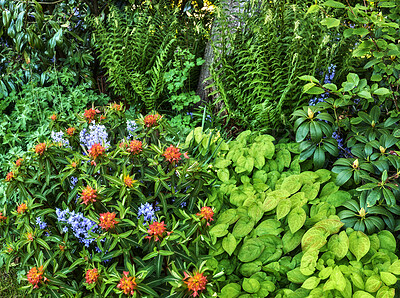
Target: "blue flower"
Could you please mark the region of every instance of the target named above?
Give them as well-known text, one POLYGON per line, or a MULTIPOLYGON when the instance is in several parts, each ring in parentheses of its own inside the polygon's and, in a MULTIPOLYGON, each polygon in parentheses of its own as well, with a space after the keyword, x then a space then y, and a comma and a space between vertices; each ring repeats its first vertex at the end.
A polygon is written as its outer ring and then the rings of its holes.
POLYGON ((59 222, 62 222, 68 224, 61 230, 66 233, 70 227, 74 236, 82 243, 87 247, 97 239, 88 234, 89 232, 98 233, 99 231, 98 225, 96 223, 85 217, 84 217, 82 213, 75 213, 75 211, 70 212, 68 209, 62 211, 57 208, 56 211, 57 217, 59 222))
POLYGON ((134 132, 138 127, 135 121, 133 120, 128 120, 127 123, 128 138, 134 138, 136 137, 136 133, 135 135, 134 132))
POLYGON ((86 146, 87 150, 90 150, 92 146, 96 143, 101 144, 106 150, 110 147, 110 143, 111 142, 107 141, 108 135, 108 134, 104 125, 100 125, 91 124, 93 125, 89 125, 89 129, 83 129, 80 133, 80 143, 84 146, 86 146))
POLYGON ((63 146, 69 146, 69 141, 63 138, 64 134, 62 131, 58 132, 51 131, 51 137, 54 143, 58 143, 62 145, 63 146))
POLYGON ((46 222, 42 222, 41 218, 39 217, 36 218, 36 223, 39 227, 41 229, 45 229, 47 227, 47 223, 46 222))
POLYGON ((150 221, 151 222, 154 218, 155 220, 155 211, 152 205, 148 203, 145 204, 141 204, 138 211, 138 217, 139 219, 142 214, 144 217, 144 221, 146 222, 150 221))
POLYGON ((78 181, 78 178, 73 176, 72 176, 70 181, 71 183, 71 184, 70 188, 73 189, 74 189, 74 188, 76 185, 78 181))

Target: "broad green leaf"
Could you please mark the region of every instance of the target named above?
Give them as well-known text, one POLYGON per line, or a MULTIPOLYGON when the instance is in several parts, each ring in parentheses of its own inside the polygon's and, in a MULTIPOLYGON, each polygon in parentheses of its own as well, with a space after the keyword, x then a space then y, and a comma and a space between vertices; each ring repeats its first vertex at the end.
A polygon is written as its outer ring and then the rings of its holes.
POLYGON ((244 290, 248 293, 253 294, 259 291, 260 288, 260 284, 258 280, 254 278, 244 278, 242 285, 243 289, 244 290))
POLYGON ((372 293, 377 292, 380 287, 381 287, 382 283, 382 282, 379 276, 377 275, 372 275, 366 280, 365 285, 365 290, 368 292, 372 293))
POLYGON ((314 227, 310 229, 309 229, 304 235, 301 242, 302 250, 304 251, 308 251, 309 249, 313 250, 317 250, 321 248, 326 244, 329 233, 325 228, 319 227, 314 227))
POLYGON ((367 254, 370 248, 370 241, 367 235, 366 235, 360 231, 354 231, 350 234, 349 239, 349 249, 352 254, 356 257, 357 261, 358 261, 364 256, 367 254))
POLYGON ((315 276, 311 276, 303 283, 302 288, 304 288, 310 290, 314 289, 315 288, 319 285, 321 279, 315 276))
POLYGON ((387 272, 380 272, 380 275, 381 279, 387 286, 394 285, 397 281, 398 280, 396 276, 391 273, 387 272))
POLYGON ((336 8, 346 8, 346 6, 342 3, 341 3, 337 1, 329 0, 325 2, 322 5, 329 7, 336 8))
POLYGON ((228 229, 229 225, 227 224, 218 224, 214 226, 213 226, 210 231, 209 233, 214 236, 218 238, 218 237, 222 237, 226 235, 228 233, 228 229))
POLYGON ((347 235, 343 230, 339 235, 335 234, 331 236, 328 242, 328 249, 335 254, 336 258, 339 260, 345 257, 348 251, 349 247, 349 239, 347 235))
POLYGON ((278 203, 276 213, 278 221, 279 220, 282 218, 283 218, 290 212, 291 206, 291 201, 288 199, 283 199, 278 203))
POLYGON ((236 238, 230 233, 225 237, 223 238, 222 242, 222 246, 227 253, 231 256, 234 251, 235 251, 237 244, 236 238))
POLYGON ((228 284, 222 288, 220 296, 222 298, 235 298, 239 296, 241 291, 241 287, 239 284, 235 283, 231 283, 229 284, 228 284))
POLYGON ((262 253, 265 247, 262 241, 256 238, 253 238, 246 241, 245 241, 240 250, 238 255, 238 259, 242 262, 249 262, 253 261, 259 257, 262 253))
POLYGON ((297 207, 290 212, 288 216, 288 223, 290 230, 293 234, 299 230, 304 224, 306 219, 306 213, 303 208, 297 207))
POLYGON ((339 20, 335 18, 326 18, 321 21, 321 24, 327 26, 328 30, 330 28, 338 27, 340 24, 340 20, 339 20))

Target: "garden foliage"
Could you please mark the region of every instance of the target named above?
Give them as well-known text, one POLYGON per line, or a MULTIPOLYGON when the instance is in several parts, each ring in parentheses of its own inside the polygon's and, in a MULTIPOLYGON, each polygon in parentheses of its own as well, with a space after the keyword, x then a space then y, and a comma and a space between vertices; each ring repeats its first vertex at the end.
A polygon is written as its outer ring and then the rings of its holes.
MULTIPOLYGON (((154 7, 148 4, 143 4, 137 7, 126 6, 122 9, 114 6, 110 7, 110 13, 105 16, 96 18, 94 24, 96 28, 95 35, 95 41, 100 54, 101 62, 107 70, 108 81, 113 91, 117 96, 121 96, 130 104, 134 105, 138 109, 144 109, 151 110, 155 108, 159 109, 168 94, 168 90, 175 92, 181 89, 185 90, 183 83, 191 72, 181 75, 186 77, 179 88, 174 90, 167 89, 168 73, 178 66, 174 65, 174 52, 183 49, 198 56, 202 51, 204 42, 200 34, 201 22, 193 18, 183 18, 177 10, 172 9, 161 2, 154 7)), ((188 68, 189 72, 194 65, 188 68)), ((184 66, 180 62, 179 67, 184 66)))
POLYGON ((209 250, 214 258, 207 261, 207 265, 217 271, 223 270, 225 275, 216 281, 219 288, 219 297, 381 297, 394 297, 396 285, 400 271, 400 261, 396 253, 396 240, 389 231, 382 231, 368 236, 362 232, 351 229, 342 229, 343 225, 336 213, 338 208, 351 198, 350 194, 342 190, 334 183, 334 173, 324 169, 314 171, 300 171, 297 146, 293 144, 273 143, 274 139, 270 136, 246 131, 239 135, 237 139, 229 143, 229 150, 222 150, 219 157, 214 161, 214 167, 220 180, 220 187, 214 190, 209 199, 209 204, 219 211, 215 223, 210 231, 212 242, 216 246, 209 250))
POLYGON ((62 294, 69 298, 79 295, 108 297, 117 294, 140 297, 157 297, 175 293, 176 297, 206 293, 210 290, 214 272, 204 266, 209 246, 208 229, 213 220, 214 211, 203 203, 212 177, 204 163, 200 163, 193 157, 191 149, 168 141, 174 138, 168 124, 162 116, 157 113, 141 117, 136 121, 126 119, 123 107, 118 104, 110 104, 107 108, 89 109, 78 115, 78 121, 64 123, 56 122, 53 127, 52 139, 37 144, 26 154, 16 161, 14 168, 7 175, 7 196, 18 191, 20 200, 17 206, 8 203, 1 215, 2 242, 3 248, 2 258, 7 269, 13 264, 25 276, 23 288, 36 297, 39 293, 57 297, 62 294))
POLYGON ((236 8, 220 11, 215 33, 212 37, 215 57, 211 69, 215 97, 217 102, 222 102, 224 106, 220 111, 220 115, 226 115, 235 125, 264 131, 289 125, 289 119, 291 111, 308 101, 309 97, 302 94, 302 84, 297 78, 302 75, 309 74, 318 76, 322 75, 332 63, 341 63, 346 55, 348 46, 345 40, 337 38, 337 34, 326 30, 320 22, 324 17, 323 13, 319 14, 311 14, 307 13, 308 4, 314 1, 297 1, 292 4, 285 1, 238 1, 236 8))
MULTIPOLYGON (((358 189, 363 196, 360 200, 360 205, 372 206, 381 205, 392 214, 399 215, 400 211, 397 200, 400 194, 398 185, 400 169, 399 148, 399 132, 397 124, 400 119, 398 106, 400 65, 399 60, 400 48, 396 41, 399 37, 399 1, 370 3, 366 6, 358 4, 352 7, 332 1, 328 1, 320 6, 314 5, 310 10, 326 9, 334 16, 335 10, 346 10, 348 18, 344 19, 329 18, 324 24, 329 28, 334 28, 340 25, 347 28, 343 34, 343 38, 356 40, 360 42, 352 52, 353 59, 363 66, 364 72, 348 73, 343 82, 325 84, 311 75, 306 75, 299 78, 309 82, 303 86, 303 92, 318 95, 327 94, 314 106, 305 107, 292 113, 295 119, 296 141, 300 142, 301 160, 311 158, 315 167, 319 168, 333 165, 332 171, 338 173, 336 184, 358 189)), ((389 229, 400 230, 398 223, 386 222, 389 229)))

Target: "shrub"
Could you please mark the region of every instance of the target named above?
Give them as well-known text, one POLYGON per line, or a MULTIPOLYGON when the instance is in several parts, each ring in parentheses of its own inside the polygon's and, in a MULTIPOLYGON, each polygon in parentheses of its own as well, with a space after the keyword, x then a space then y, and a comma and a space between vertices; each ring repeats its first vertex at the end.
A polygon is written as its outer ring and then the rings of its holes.
POLYGON ((271 136, 246 131, 239 135, 237 139, 228 144, 228 150, 222 150, 213 165, 219 178, 219 188, 214 188, 208 203, 218 211, 215 223, 210 231, 211 239, 215 246, 210 251, 211 258, 206 264, 217 272, 223 270, 225 275, 216 280, 220 297, 364 297, 383 296, 394 297, 396 284, 398 280, 400 261, 396 255, 396 240, 389 231, 382 231, 368 236, 362 232, 351 229, 341 230, 344 225, 336 214, 336 209, 351 198, 350 194, 334 184, 335 174, 327 170, 301 171, 299 164, 298 145, 279 143, 275 145, 271 136))
POLYGON ((2 214, 2 233, 3 255, 7 270, 12 262, 16 262, 18 270, 23 271, 27 279, 23 288, 29 290, 30 295, 46 295, 57 296, 62 293, 69 298, 77 294, 107 297, 114 294, 124 294, 131 296, 156 297, 175 293, 179 296, 205 294, 211 291, 212 276, 203 261, 207 258, 209 225, 213 223, 213 211, 205 205, 206 193, 212 175, 207 172, 206 164, 201 164, 193 157, 191 148, 169 143, 168 124, 163 116, 155 113, 127 123, 123 106, 111 103, 107 108, 90 109, 78 115, 78 122, 55 127, 63 133, 59 139, 38 144, 25 155, 19 165, 13 168, 7 191, 8 195, 16 191, 20 192, 19 206, 7 205, 2 214), (68 133, 68 127, 76 129, 72 132, 68 133))

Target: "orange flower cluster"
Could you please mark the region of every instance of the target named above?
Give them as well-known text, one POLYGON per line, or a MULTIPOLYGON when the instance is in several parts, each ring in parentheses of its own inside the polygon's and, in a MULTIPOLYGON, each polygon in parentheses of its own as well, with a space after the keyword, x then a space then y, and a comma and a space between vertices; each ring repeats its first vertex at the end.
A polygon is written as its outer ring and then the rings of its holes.
POLYGON ((16 164, 15 162, 16 167, 20 167, 22 164, 23 158, 19 158, 16 162, 16 164))
POLYGON ((6 176, 5 180, 6 182, 10 182, 14 177, 15 176, 13 171, 10 171, 6 176))
POLYGON ((165 151, 163 155, 166 159, 168 161, 171 163, 181 160, 181 156, 180 149, 175 147, 172 145, 171 144, 165 151))
POLYGON ((88 122, 91 122, 93 120, 97 113, 99 113, 101 112, 97 109, 89 108, 91 109, 85 110, 84 115, 84 116, 88 122))
POLYGON ((105 151, 105 148, 101 145, 99 143, 95 143, 91 148, 89 151, 89 154, 94 160, 99 156, 103 155, 105 151))
POLYGON ((81 194, 82 204, 88 205, 88 203, 92 203, 96 201, 97 194, 97 190, 95 189, 94 189, 88 185, 85 189, 84 188, 81 194))
POLYGON ((112 103, 114 104, 111 104, 111 109, 113 109, 117 111, 120 111, 121 109, 121 105, 116 103, 112 103))
POLYGON ((39 155, 42 155, 46 149, 46 143, 41 143, 37 144, 35 148, 35 152, 39 155))
POLYGON ((77 166, 76 162, 72 162, 71 165, 71 167, 76 168, 77 166))
POLYGON ((115 217, 116 215, 113 211, 112 213, 108 212, 106 213, 104 213, 100 214, 100 223, 99 225, 104 229, 108 231, 110 229, 114 228, 117 223, 117 221, 115 221, 115 217))
POLYGON ((2 222, 6 221, 7 217, 2 215, 4 214, 1 212, 0 213, 0 222, 2 222))
POLYGON ((138 180, 133 180, 129 175, 125 177, 124 178, 124 183, 128 188, 132 187, 132 185, 138 180))
POLYGON ((71 128, 68 128, 66 132, 69 136, 73 136, 73 134, 74 134, 76 129, 73 127, 69 127, 71 128))
POLYGON ((34 287, 32 288, 37 288, 39 287, 38 284, 43 281, 46 281, 46 278, 43 277, 44 272, 43 267, 43 266, 38 267, 40 268, 35 267, 31 268, 28 273, 27 276, 28 282, 32 284, 34 287))
POLYGON ((129 277, 129 272, 125 271, 123 273, 124 276, 120 279, 118 286, 117 284, 117 288, 121 290, 127 295, 134 295, 135 290, 137 286, 136 279, 136 277, 129 277))
POLYGON ((59 243, 59 247, 60 251, 64 252, 65 250, 65 246, 64 246, 60 244, 59 243))
POLYGON ((214 213, 212 209, 212 208, 205 206, 206 207, 202 207, 199 213, 196 214, 196 215, 201 217, 207 220, 207 225, 210 225, 209 221, 213 221, 213 217, 214 213))
POLYGON ((128 145, 125 141, 121 141, 119 144, 119 147, 123 149, 127 148, 128 146, 128 145))
MULTIPOLYGON (((159 239, 163 237, 164 232, 166 232, 166 227, 163 220, 161 223, 154 221, 153 223, 149 225, 148 233, 149 235, 144 238, 148 239, 152 239, 150 238, 154 237, 155 241, 161 240, 159 239)), ((169 235, 173 232, 167 232, 167 235, 169 235)))
POLYGON ((149 128, 154 127, 159 125, 158 121, 161 117, 161 115, 157 114, 153 114, 155 115, 148 115, 144 118, 144 122, 145 126, 149 128))
POLYGON ((27 240, 32 241, 33 241, 34 237, 33 233, 30 233, 30 232, 26 234, 27 240))
POLYGON ((55 114, 54 114, 50 117, 52 121, 55 121, 57 119, 57 115, 55 114))
POLYGON ((18 214, 22 214, 25 213, 28 208, 26 204, 24 203, 20 204, 17 208, 17 212, 18 214))
POLYGON ((95 269, 88 269, 86 272, 86 277, 85 275, 86 281, 86 283, 89 284, 96 283, 99 276, 99 274, 97 268, 93 268, 95 269))
POLYGON ((128 149, 126 150, 134 155, 135 155, 139 154, 142 150, 142 142, 137 140, 132 140, 130 143, 128 149))
POLYGON ((185 278, 183 279, 185 284, 187 285, 189 291, 192 291, 191 296, 195 297, 200 295, 197 293, 203 291, 206 287, 207 282, 207 278, 202 274, 204 273, 198 273, 198 272, 193 275, 190 275, 185 272, 184 271, 185 278), (187 281, 184 280, 187 279, 187 281))

